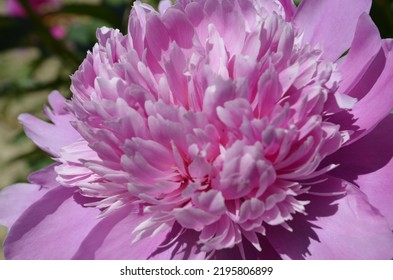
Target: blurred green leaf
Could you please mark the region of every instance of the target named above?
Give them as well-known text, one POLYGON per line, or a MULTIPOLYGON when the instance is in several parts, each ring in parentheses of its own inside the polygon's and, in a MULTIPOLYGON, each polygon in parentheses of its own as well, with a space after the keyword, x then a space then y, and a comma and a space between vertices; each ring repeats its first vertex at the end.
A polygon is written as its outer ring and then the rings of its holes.
POLYGON ((33 28, 26 19, 1 16, 0 17, 0 39, 1 37, 0 51, 2 51, 14 48, 31 45, 31 42, 25 38, 30 34, 31 34, 34 29, 33 28))
POLYGON ((22 160, 26 162, 32 170, 38 170, 47 166, 53 163, 54 162, 49 156, 48 158, 48 154, 36 147, 33 148, 33 149, 25 153, 23 153, 11 159, 6 163, 8 164, 12 164, 18 161, 22 160))
POLYGON ((116 13, 104 6, 101 6, 89 4, 64 4, 60 9, 52 14, 71 14, 83 16, 90 16, 97 19, 103 20, 111 26, 116 27, 121 25, 122 19, 117 16, 116 13))
POLYGON ((103 0, 103 2, 111 6, 117 7, 124 6, 131 6, 131 5, 133 1, 131 0, 103 0))
POLYGON ((52 81, 46 82, 41 82, 31 79, 21 79, 8 82, 0 84, 0 97, 10 96, 17 97, 25 94, 30 93, 38 92, 42 90, 52 90, 58 88, 62 85, 69 85, 69 79, 59 78, 52 81))
POLYGON ((99 20, 94 19, 89 21, 75 24, 69 26, 67 33, 67 39, 71 41, 82 53, 86 53, 86 51, 91 49, 91 47, 97 42, 96 35, 96 30, 101 27, 105 25, 105 23, 99 20))

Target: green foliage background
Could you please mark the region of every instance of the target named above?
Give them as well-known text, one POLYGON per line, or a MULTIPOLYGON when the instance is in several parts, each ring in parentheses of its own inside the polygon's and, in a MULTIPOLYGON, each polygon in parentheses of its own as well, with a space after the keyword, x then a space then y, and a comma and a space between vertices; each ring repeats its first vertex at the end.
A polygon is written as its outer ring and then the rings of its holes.
MULTIPOLYGON (((20 113, 27 112, 43 117, 41 112, 49 92, 53 90, 58 90, 67 97, 72 96, 69 90, 70 82, 69 77, 77 68, 85 57, 87 50, 91 49, 96 41, 95 34, 97 27, 104 26, 118 28, 125 34, 127 23, 127 16, 133 0, 65 0, 61 8, 41 15, 34 13, 28 4, 28 0, 19 0, 27 12, 28 18, 18 18, 7 16, 4 10, 6 0, 0 0, 0 189, 15 182, 26 182, 29 173, 47 165, 52 161, 50 157, 35 147, 32 143, 24 134, 22 128, 17 121, 17 117, 20 113), (50 26, 61 25, 66 31, 65 37, 61 39, 54 38, 50 31, 50 26)), ((393 37, 393 0, 374 0, 371 12, 372 17, 384 38, 393 37)), ((5 228, 0 228, 0 243, 6 232, 5 228)), ((156 6, 159 0, 145 0, 150 4, 156 6)), ((0 245, 0 259, 2 258, 0 245)))

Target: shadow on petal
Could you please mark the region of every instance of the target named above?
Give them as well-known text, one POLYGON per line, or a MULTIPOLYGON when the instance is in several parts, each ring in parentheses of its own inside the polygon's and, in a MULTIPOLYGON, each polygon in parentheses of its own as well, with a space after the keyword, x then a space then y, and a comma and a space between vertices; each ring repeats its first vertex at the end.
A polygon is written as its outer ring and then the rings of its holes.
POLYGON ((363 259, 391 259, 393 255, 393 235, 385 218, 378 210, 369 203, 367 196, 363 193, 355 186, 343 180, 332 178, 324 184, 325 188, 329 185, 340 187, 345 190, 345 195, 341 195, 335 200, 331 197, 327 197, 321 196, 321 200, 314 200, 307 209, 309 215, 302 217, 296 217, 292 223, 288 223, 292 228, 294 232, 290 232, 278 227, 268 228, 267 233, 269 240, 284 259, 328 259, 333 260, 344 259, 348 260, 363 259))
MULTIPOLYGON (((105 218, 101 221, 97 225, 86 237, 76 253, 73 257, 73 259, 81 259, 92 260, 97 258, 96 253, 104 244, 105 239, 107 238, 113 228, 124 219, 129 213, 123 209, 118 211, 114 214, 110 216, 105 218)), ((124 246, 131 244, 131 238, 123 238, 128 242, 124 242, 124 246)), ((114 252, 116 251, 114 247, 114 252)))
POLYGON ((166 237, 166 238, 162 243, 157 250, 152 253, 149 258, 163 258, 165 255, 169 259, 204 259, 206 254, 205 252, 200 252, 200 247, 197 243, 199 239, 199 233, 195 231, 191 230, 185 230, 177 223, 175 223, 170 233, 166 237))
POLYGON ((150 237, 142 239, 134 243, 133 242, 137 234, 132 231, 140 224, 150 218, 150 215, 140 215, 138 210, 133 206, 125 206, 105 217, 94 227, 84 239, 80 246, 72 258, 73 259, 84 259, 88 260, 95 259, 107 260, 105 259, 120 260, 125 259, 134 260, 138 259, 145 260, 149 258, 152 254, 162 244, 169 231, 164 231, 150 237))
POLYGON ((393 157, 393 115, 389 115, 375 127, 373 131, 354 143, 342 148, 338 151, 325 159, 324 163, 331 163, 340 164, 337 168, 330 172, 330 174, 338 178, 342 178, 351 183, 355 182, 359 175, 371 173, 384 167, 393 157))
MULTIPOLYGON (((259 236, 259 240, 262 251, 258 251, 245 237, 242 242, 245 258, 247 260, 280 260, 282 259, 279 254, 269 241, 265 237, 259 236)), ((213 256, 212 259, 221 260, 242 260, 243 258, 239 248, 236 245, 234 248, 221 250, 217 251, 213 256)))
POLYGON ((74 190, 72 189, 59 186, 49 191, 24 211, 22 215, 18 218, 12 226, 6 239, 4 245, 5 258, 12 259, 69 259, 76 251, 80 244, 91 229, 97 222, 96 218, 99 213, 98 209, 90 208, 83 208, 73 200, 74 190))
POLYGON ((279 226, 268 226, 266 236, 273 246, 283 259, 304 259, 310 254, 309 247, 312 242, 321 242, 316 231, 317 229, 321 229, 316 223, 319 219, 327 217, 334 217, 338 210, 338 206, 339 200, 345 196, 345 188, 346 182, 335 178, 326 178, 326 180, 318 184, 312 186, 309 194, 301 195, 299 199, 311 202, 306 207, 307 216, 299 213, 295 215, 292 221, 289 221, 288 224, 292 230, 291 231, 279 226))
POLYGON ((11 243, 17 241, 23 237, 29 231, 34 228, 48 216, 52 214, 68 199, 72 196, 74 190, 63 188, 59 189, 55 192, 49 192, 45 198, 45 207, 41 207, 43 201, 38 201, 38 205, 37 203, 31 205, 27 212, 26 212, 16 221, 15 226, 19 228, 19 224, 22 223, 18 220, 23 220, 23 230, 13 230, 10 234, 7 239, 7 243, 11 243), (34 218, 26 218, 26 216, 30 216, 32 210, 34 213, 34 218))

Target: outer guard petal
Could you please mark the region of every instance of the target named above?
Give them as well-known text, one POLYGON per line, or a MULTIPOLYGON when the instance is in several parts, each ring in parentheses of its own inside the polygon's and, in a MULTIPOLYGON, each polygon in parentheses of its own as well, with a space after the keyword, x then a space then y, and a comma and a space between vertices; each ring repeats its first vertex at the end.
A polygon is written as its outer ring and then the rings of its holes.
POLYGON ((358 127, 358 132, 351 136, 351 139, 358 139, 368 133, 381 121, 390 113, 393 107, 392 89, 393 85, 393 51, 388 51, 385 53, 386 57, 386 63, 383 71, 367 95, 354 105, 352 112, 356 121, 354 122, 354 126, 358 127))
POLYGON ((166 233, 161 233, 154 237, 145 238, 133 244, 131 243, 136 236, 132 233, 133 229, 146 219, 146 216, 139 216, 129 207, 125 207, 118 210, 112 214, 106 217, 95 226, 84 239, 80 246, 72 258, 77 259, 148 259, 151 254, 155 251, 165 238, 166 233))
POLYGON ((371 204, 378 209, 387 219, 391 228, 393 229, 393 171, 393 115, 389 115, 370 133, 356 142, 348 146, 343 148, 327 159, 330 162, 340 162, 340 166, 331 172, 334 176, 339 177, 359 185, 361 191, 366 194, 371 204))
POLYGON ((49 260, 62 259, 70 259, 78 248, 80 244, 91 229, 98 221, 96 218, 99 212, 96 208, 85 208, 74 201, 79 198, 80 194, 74 193, 73 189, 62 187, 56 187, 48 192, 40 199, 29 207, 14 223, 9 232, 4 244, 4 254, 7 259, 45 259, 49 260))
POLYGON ((273 227, 268 229, 267 236, 273 246, 281 255, 284 259, 330 259, 334 260, 341 259, 391 259, 393 256, 393 234, 389 227, 385 217, 382 216, 379 211, 370 204, 365 194, 360 191, 357 187, 338 179, 332 179, 327 182, 331 187, 335 184, 334 188, 339 189, 341 185, 345 185, 346 194, 335 200, 330 197, 322 197, 314 199, 307 210, 308 216, 298 216, 289 225, 293 228, 293 233, 281 228, 273 227))
MULTIPOLYGON (((369 72, 367 71, 377 59, 375 58, 382 49, 382 41, 377 28, 368 14, 363 13, 360 17, 356 29, 355 35, 348 54, 343 58, 343 62, 339 66, 342 77, 342 81, 338 90, 358 99, 363 97, 362 90, 357 89, 356 84, 367 82, 369 86, 362 85, 361 89, 368 90, 370 89, 378 76, 374 77, 375 73, 379 76, 380 72, 376 71, 369 72), (357 90, 351 90, 355 88, 357 90)), ((381 63, 378 64, 378 69, 383 70, 385 61, 382 59, 381 63)))
MULTIPOLYGON (((134 260, 138 259, 142 260, 151 259, 202 259, 205 255, 187 247, 189 239, 192 239, 192 234, 183 234, 174 242, 170 242, 172 238, 176 237, 174 230, 167 229, 155 235, 140 239, 139 241, 133 243, 137 233, 131 233, 135 228, 151 216, 145 215, 141 215, 135 212, 134 208, 129 206, 121 209, 106 217, 95 226, 85 238, 78 250, 72 258, 77 259, 127 259, 134 260)), ((196 244, 194 238, 191 244, 196 244)))
POLYGON ((360 188, 366 195, 371 204, 375 206, 387 220, 391 229, 393 230, 393 176, 393 158, 384 167, 372 173, 360 175, 356 181, 360 188))
POLYGON ((281 260, 281 257, 265 237, 259 237, 260 244, 263 251, 256 250, 254 246, 244 238, 242 244, 244 252, 243 256, 238 246, 230 249, 219 250, 213 255, 212 259, 221 260, 239 260, 243 259, 250 260, 281 260))
POLYGON ((24 184, 22 183, 9 186, 0 192, 0 224, 10 228, 23 212, 33 203, 42 197, 47 191, 47 189, 35 184, 24 184))
POLYGON ((324 51, 325 58, 335 60, 339 58, 349 47, 353 38, 357 22, 360 15, 365 12, 368 13, 371 7, 372 0, 349 0, 345 1, 339 0, 303 0, 299 6, 293 21, 298 27, 300 32, 304 32, 304 36, 303 41, 314 45, 321 44, 324 51))

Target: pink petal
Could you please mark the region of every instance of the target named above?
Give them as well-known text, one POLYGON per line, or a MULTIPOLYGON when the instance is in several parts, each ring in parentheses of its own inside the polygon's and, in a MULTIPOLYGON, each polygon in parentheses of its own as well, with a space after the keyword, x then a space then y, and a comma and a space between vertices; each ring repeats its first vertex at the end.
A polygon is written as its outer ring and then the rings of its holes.
POLYGON ((392 259, 393 255, 393 236, 392 232, 388 226, 386 219, 379 213, 379 211, 369 204, 367 197, 355 187, 348 187, 346 197, 339 201, 338 212, 332 217, 322 218, 314 223, 319 228, 315 230, 317 232, 320 243, 312 240, 309 248, 311 255, 308 259, 392 259), (351 224, 351 230, 348 230, 347 224, 351 224))
POLYGON ((225 102, 235 98, 236 96, 236 91, 233 83, 229 81, 225 81, 219 78, 215 85, 210 87, 206 89, 203 102, 203 110, 209 117, 216 118, 216 109, 218 106, 222 106, 225 102))
POLYGON ((340 150, 329 159, 332 162, 340 161, 340 166, 332 172, 336 176, 358 184, 362 192, 366 194, 371 204, 379 210, 387 219, 392 229, 393 227, 393 187, 392 183, 393 179, 393 128, 393 115, 389 115, 370 133, 356 142, 340 150))
POLYGON ((351 140, 353 141, 366 134, 388 115, 391 111, 393 107, 392 89, 393 85, 393 52, 389 51, 386 55, 386 66, 376 82, 367 95, 354 105, 352 112, 355 120, 354 125, 359 128, 356 134, 351 136, 351 140))
POLYGON ((194 204, 198 207, 214 215, 220 215, 224 214, 226 210, 224 197, 222 196, 221 192, 212 189, 194 196, 193 199, 194 204))
POLYGON ((34 184, 40 185, 41 187, 50 188, 57 186, 58 184, 56 180, 57 174, 54 169, 56 169, 54 168, 60 164, 56 163, 55 163, 48 166, 29 175, 28 178, 29 181, 34 184))
POLYGON ((154 237, 150 238, 145 238, 133 244, 131 243, 136 236, 136 234, 132 234, 133 229, 137 227, 142 222, 146 220, 146 216, 139 215, 129 207, 125 207, 118 210, 112 214, 106 217, 102 220, 85 236, 83 241, 78 249, 72 258, 75 259, 147 259, 157 248, 163 241, 167 232, 161 233, 154 237))
POLYGON ((284 9, 286 17, 286 21, 291 21, 296 11, 296 7, 293 1, 294 0, 279 0, 281 3, 284 9))
POLYGON ((173 212, 176 219, 181 225, 183 227, 188 229, 192 229, 197 231, 201 231, 205 226, 213 223, 217 221, 220 217, 195 207, 182 208, 174 209, 173 212))
POLYGON ((376 207, 387 220, 391 229, 393 230, 393 187, 392 183, 393 179, 393 157, 384 167, 372 173, 369 173, 364 175, 360 175, 356 181, 362 191, 366 194, 368 199, 373 206, 376 207))
POLYGON ((30 206, 15 222, 11 228, 4 244, 4 254, 7 259, 70 259, 92 227, 99 221, 96 218, 99 213, 98 209, 83 207, 74 201, 81 197, 72 189, 61 187, 57 187, 47 193, 40 199, 30 206))
POLYGON ((311 43, 313 45, 321 44, 324 51, 324 57, 330 59, 335 60, 339 58, 349 47, 353 37, 358 19, 363 12, 369 13, 372 0, 350 0, 346 1, 338 0, 321 0, 317 1, 311 0, 303 0, 299 6, 294 17, 294 23, 299 27, 299 31, 304 33, 303 42, 311 43))
POLYGON ((161 0, 158 5, 158 9, 161 14, 164 14, 167 9, 172 6, 171 0, 161 0))
POLYGON ((236 247, 229 249, 218 250, 212 257, 212 259, 221 260, 240 260, 244 259, 249 260, 281 260, 280 256, 272 246, 268 240, 262 236, 258 238, 259 243, 263 249, 260 251, 256 250, 252 244, 245 239, 242 243, 243 249, 236 247), (243 250, 244 254, 240 251, 243 250))
POLYGON ((56 114, 67 114, 67 112, 65 108, 66 100, 58 91, 54 91, 49 94, 48 99, 50 105, 53 110, 56 114))
POLYGON ((26 135, 38 146, 43 150, 55 156, 59 156, 59 152, 61 148, 72 143, 80 137, 77 131, 71 126, 70 121, 75 120, 72 116, 64 111, 65 105, 65 98, 55 91, 49 95, 49 100, 53 108, 53 112, 46 110, 46 114, 53 124, 41 120, 29 114, 20 114, 19 119, 20 123, 24 126, 26 135))
POLYGON ((9 186, 0 192, 0 223, 8 228, 10 228, 23 212, 33 203, 42 197, 46 193, 48 189, 34 184, 21 184, 23 183, 9 186))
MULTIPOLYGON (((336 185, 346 184, 345 190, 346 194, 341 198, 335 200, 332 196, 328 197, 313 198, 311 206, 307 209, 309 215, 304 217, 296 216, 292 223, 288 223, 292 228, 293 232, 275 227, 268 229, 267 234, 268 239, 283 258, 288 259, 389 259, 393 258, 393 235, 388 225, 386 220, 377 209, 372 206, 367 199, 366 195, 353 185, 337 179, 333 179, 328 181, 332 188, 336 185)), ((325 184, 324 187, 330 187, 325 184)))
POLYGON ((179 224, 174 224, 171 232, 167 234, 166 239, 159 248, 155 251, 150 259, 158 259, 167 260, 171 259, 180 260, 202 260, 206 259, 206 253, 201 251, 198 244, 199 233, 191 230, 185 230, 181 228, 179 224))
POLYGON ((168 31, 158 15, 154 14, 149 14, 146 27, 146 40, 149 51, 151 51, 154 57, 159 61, 163 50, 167 50, 169 45, 170 39, 168 31))
POLYGON ((163 22, 167 28, 169 33, 174 41, 178 44, 179 47, 184 48, 189 48, 193 47, 194 28, 189 20, 183 12, 181 12, 177 9, 169 9, 163 17, 163 22))
MULTIPOLYGON (((98 223, 85 238, 78 250, 72 258, 77 259, 128 259, 132 260, 141 259, 159 259, 182 258, 181 256, 174 257, 178 254, 184 254, 180 249, 170 245, 170 239, 176 237, 171 235, 169 230, 167 229, 147 238, 143 238, 134 243, 133 242, 138 233, 131 233, 135 228, 150 217, 149 215, 142 215, 135 213, 135 209, 128 206, 118 210, 98 223)), ((192 255, 199 256, 196 252, 192 255)))
MULTIPOLYGON (((368 14, 363 13, 360 17, 356 29, 355 35, 350 48, 348 55, 344 57, 344 61, 339 67, 342 74, 342 81, 340 85, 339 90, 357 98, 361 98, 364 96, 360 95, 361 89, 368 89, 371 87, 364 87, 364 86, 357 90, 351 90, 360 82, 367 81, 368 83, 375 80, 370 77, 365 75, 366 71, 375 60, 377 55, 381 49, 382 43, 378 30, 368 14)), ((383 69, 383 65, 380 65, 379 69, 383 69)), ((374 73, 368 73, 372 75, 374 73)))

